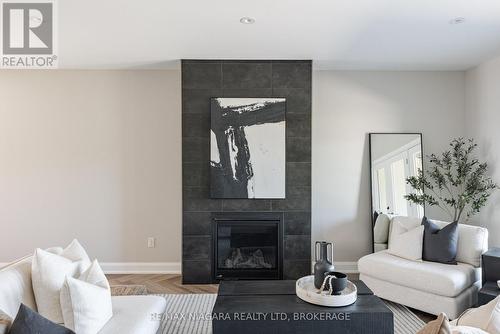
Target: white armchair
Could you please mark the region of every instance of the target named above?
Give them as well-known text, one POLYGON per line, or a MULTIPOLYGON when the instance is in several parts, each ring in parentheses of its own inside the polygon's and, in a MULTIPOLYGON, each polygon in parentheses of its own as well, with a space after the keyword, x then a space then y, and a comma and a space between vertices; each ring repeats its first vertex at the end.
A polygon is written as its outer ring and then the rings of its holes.
MULTIPOLYGON (((458 245, 456 259, 459 265, 450 265, 433 262, 421 261, 412 261, 390 254, 386 250, 367 255, 360 259, 358 263, 360 278, 379 297, 436 315, 443 311, 451 319, 458 317, 462 312, 476 303, 478 290, 481 285, 481 255, 488 249, 488 230, 481 227, 459 224, 458 229, 458 245)), ((421 224, 421 218, 395 216, 391 220, 391 226, 394 221, 398 221, 411 229, 421 224)), ((447 222, 433 221, 442 227, 448 224, 447 222)), ((389 233, 389 248, 391 242, 389 233)))

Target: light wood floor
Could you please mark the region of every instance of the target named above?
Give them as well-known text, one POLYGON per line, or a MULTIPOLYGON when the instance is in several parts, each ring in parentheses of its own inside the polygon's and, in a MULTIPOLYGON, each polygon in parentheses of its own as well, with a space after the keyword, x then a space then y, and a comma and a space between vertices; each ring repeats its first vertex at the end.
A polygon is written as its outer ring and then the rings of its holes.
POLYGON ((126 274, 120 275, 114 274, 116 275, 107 275, 110 285, 145 285, 149 293, 154 294, 180 294, 213 293, 217 293, 218 289, 218 285, 214 284, 192 285, 193 284, 186 285, 182 285, 181 275, 157 274, 140 275, 136 274, 126 274))

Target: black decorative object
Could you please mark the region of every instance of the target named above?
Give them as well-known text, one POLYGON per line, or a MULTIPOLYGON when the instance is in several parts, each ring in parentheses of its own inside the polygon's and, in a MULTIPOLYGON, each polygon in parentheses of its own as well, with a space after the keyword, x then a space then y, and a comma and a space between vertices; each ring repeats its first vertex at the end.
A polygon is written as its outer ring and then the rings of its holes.
POLYGON ((329 278, 326 283, 324 289, 329 291, 331 283, 331 285, 333 293, 331 294, 336 295, 340 295, 342 291, 346 288, 348 280, 347 275, 344 273, 333 271, 331 272, 326 272, 324 273, 324 277, 332 276, 330 280, 329 278))
POLYGON ((454 222, 447 225, 441 229, 435 224, 428 220, 425 216, 422 221, 422 225, 424 225, 425 231, 424 229, 423 250, 422 259, 426 261, 438 262, 445 264, 457 264, 456 258, 458 239, 458 222, 454 222))
POLYGON ((211 155, 210 159, 211 179, 211 198, 247 198, 285 198, 285 177, 286 129, 285 120, 286 102, 285 98, 211 98, 211 155))
POLYGON ((23 304, 21 304, 15 319, 12 324, 9 334, 76 334, 68 328, 66 328, 47 319, 23 304))
POLYGON ((500 293, 500 289, 498 285, 497 286, 497 281, 500 280, 500 248, 492 248, 482 255, 482 281, 483 285, 481 289, 478 294, 478 306, 486 304, 490 301, 497 297, 500 293))
POLYGON ((320 289, 325 277, 325 273, 334 271, 333 258, 333 244, 325 241, 317 241, 315 244, 315 260, 316 262, 314 266, 314 284, 317 289, 320 289), (330 253, 328 249, 330 245, 330 253), (330 256, 327 255, 330 254, 330 256))
POLYGON ((496 298, 500 295, 500 289, 497 284, 497 282, 490 281, 486 281, 481 288, 478 293, 477 306, 481 306, 486 304, 496 298))
POLYGON ((484 284, 488 281, 496 282, 500 279, 500 248, 496 247, 492 247, 486 252, 482 256, 482 278, 484 284))

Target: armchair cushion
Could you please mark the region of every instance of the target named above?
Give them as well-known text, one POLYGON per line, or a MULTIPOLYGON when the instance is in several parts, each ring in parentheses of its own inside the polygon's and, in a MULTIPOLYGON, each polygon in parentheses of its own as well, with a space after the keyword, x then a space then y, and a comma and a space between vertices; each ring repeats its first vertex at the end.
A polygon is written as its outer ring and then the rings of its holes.
POLYGON ((386 251, 383 251, 365 256, 359 260, 358 265, 360 273, 385 281, 426 292, 448 297, 455 297, 479 280, 479 270, 468 264, 460 263, 455 266, 444 265, 436 262, 416 261, 409 260, 390 254, 386 251))

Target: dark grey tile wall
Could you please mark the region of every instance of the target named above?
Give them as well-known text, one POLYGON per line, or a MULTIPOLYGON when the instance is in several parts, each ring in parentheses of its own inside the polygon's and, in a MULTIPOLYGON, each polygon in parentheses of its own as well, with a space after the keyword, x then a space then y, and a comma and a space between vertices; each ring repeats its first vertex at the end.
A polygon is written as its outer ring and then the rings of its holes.
POLYGON ((183 175, 183 261, 182 266, 184 283, 210 283, 212 254, 211 213, 227 211, 235 212, 282 212, 284 216, 284 279, 295 279, 310 273, 311 265, 311 106, 312 63, 308 60, 290 61, 202 60, 183 60, 182 63, 183 175), (209 147, 210 97, 287 97, 287 151, 286 162, 287 198, 282 200, 234 200, 210 199, 209 186, 209 147))

